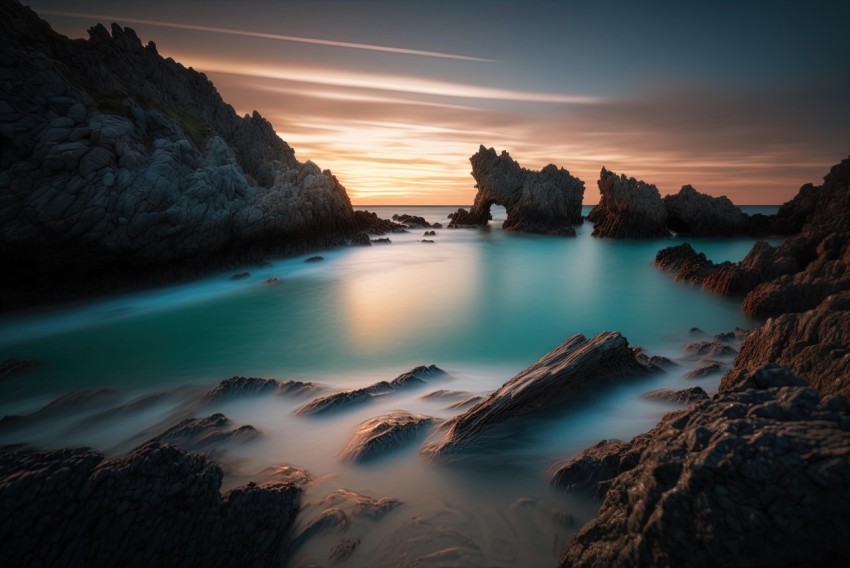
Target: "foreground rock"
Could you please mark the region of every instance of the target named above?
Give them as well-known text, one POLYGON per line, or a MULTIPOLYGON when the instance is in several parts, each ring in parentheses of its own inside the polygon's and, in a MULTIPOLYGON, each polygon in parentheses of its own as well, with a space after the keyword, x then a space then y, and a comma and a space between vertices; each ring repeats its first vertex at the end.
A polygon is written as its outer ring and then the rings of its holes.
POLYGON ((298 486, 283 484, 238 487, 221 496, 222 471, 203 456, 184 452, 172 446, 149 442, 123 457, 108 460, 90 448, 39 452, 20 447, 0 447, 0 499, 4 513, 0 526, 0 545, 3 551, 3 564, 11 566, 274 566, 284 561, 286 538, 294 519, 300 493, 298 486))
POLYGON ((506 230, 533 233, 576 235, 572 225, 582 223, 581 208, 584 191, 584 183, 564 169, 551 164, 539 171, 533 171, 523 168, 504 151, 498 156, 493 148, 487 149, 482 145, 477 153, 471 157, 472 171, 478 191, 472 208, 468 211, 461 209, 451 216, 450 228, 467 226, 486 225, 491 218, 490 209, 493 204, 504 206, 508 214, 502 228, 506 230))
POLYGON ((71 40, 54 32, 35 13, 14 0, 0 1, 0 68, 4 87, 0 92, 0 249, 4 272, 15 277, 0 279, 0 310, 182 279, 251 262, 266 256, 349 242, 354 235, 353 211, 344 188, 328 170, 296 160, 293 150, 276 135, 270 123, 257 113, 239 117, 204 75, 159 55, 153 41, 143 45, 134 31, 113 24, 110 32, 100 24, 89 29, 89 40, 71 40))
POLYGON ((741 309, 750 316, 768 317, 790 312, 801 312, 814 308, 829 295, 850 289, 850 163, 850 159, 846 159, 831 169, 820 187, 805 185, 794 199, 781 207, 776 219, 777 231, 785 233, 799 230, 799 234, 789 238, 776 248, 762 241, 756 244, 746 258, 739 263, 712 263, 685 244, 658 252, 656 263, 659 267, 676 272, 676 278, 724 295, 745 295, 741 309))
MULTIPOLYGON (((845 482, 850 471, 850 404, 841 397, 820 395, 791 374, 775 368, 759 370, 736 389, 727 391, 710 401, 704 401, 666 417, 652 432, 624 445, 596 451, 606 471, 596 474, 598 480, 614 473, 598 515, 575 535, 562 559, 562 566, 797 566, 841 566, 850 556, 850 508, 850 488, 845 482)), ((602 471, 589 467, 590 474, 602 471)))
POLYGON ((786 314, 769 320, 763 325, 750 332, 744 340, 740 354, 735 361, 735 368, 724 376, 720 386, 721 391, 738 388, 755 369, 772 362, 787 367, 822 394, 833 394, 850 398, 850 292, 843 292, 829 297, 815 309, 799 314, 786 314))
POLYGON ((295 412, 300 415, 314 415, 343 410, 355 405, 363 404, 378 396, 383 396, 404 388, 426 385, 426 379, 442 375, 446 373, 434 365, 416 367, 400 375, 391 381, 381 381, 364 388, 341 392, 318 398, 298 408, 295 412))
POLYGON ((725 196, 715 197, 698 192, 691 185, 684 185, 677 194, 665 196, 663 202, 667 215, 667 227, 676 233, 697 236, 731 236, 740 235, 748 232, 748 217, 725 196))
POLYGON ((593 236, 620 239, 665 238, 670 234, 666 227, 667 219, 667 211, 656 186, 609 171, 603 167, 598 182, 600 201, 591 211, 587 218, 594 225, 593 236))
POLYGON ((342 456, 346 459, 355 462, 365 462, 384 455, 413 441, 422 434, 432 425, 436 422, 435 418, 399 411, 371 418, 359 424, 351 438, 342 452, 342 456))
POLYGON ((620 381, 646 375, 651 370, 640 363, 624 337, 616 332, 603 332, 588 340, 581 333, 569 339, 528 368, 511 379, 489 397, 451 421, 451 426, 442 441, 426 448, 425 452, 437 457, 443 457, 468 451, 480 445, 492 431, 512 420, 563 402, 578 394, 594 388, 611 385, 620 381))

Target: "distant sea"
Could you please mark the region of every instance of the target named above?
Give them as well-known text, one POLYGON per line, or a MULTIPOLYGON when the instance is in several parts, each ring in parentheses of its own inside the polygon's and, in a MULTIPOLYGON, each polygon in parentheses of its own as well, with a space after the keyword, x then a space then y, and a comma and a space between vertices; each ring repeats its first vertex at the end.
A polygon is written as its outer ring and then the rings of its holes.
MULTIPOLYGON (((337 389, 358 387, 394 377, 418 364, 436 364, 450 374, 433 385, 326 419, 312 420, 291 414, 297 403, 281 397, 253 399, 209 409, 223 412, 235 422, 253 424, 265 434, 259 443, 232 451, 223 458, 229 484, 243 482, 268 465, 293 464, 307 468, 317 480, 304 495, 308 502, 341 487, 378 497, 392 496, 405 503, 380 522, 355 520, 349 534, 362 538, 360 552, 377 566, 396 566, 407 554, 429 554, 428 546, 475 544, 478 563, 495 566, 552 565, 573 531, 595 511, 596 503, 554 493, 547 483, 551 465, 604 438, 626 439, 653 426, 671 406, 642 399, 640 393, 656 388, 681 388, 698 384, 712 393, 720 376, 695 382, 682 376, 697 363, 684 358, 681 345, 694 339, 689 330, 696 326, 708 335, 757 324, 740 313, 738 299, 720 297, 678 282, 652 265, 657 250, 686 241, 715 261, 743 259, 755 239, 672 239, 622 242, 591 238, 591 225, 580 225, 577 238, 508 234, 499 229, 505 209, 495 208, 490 229, 438 230, 433 243, 422 243, 424 229, 387 235, 393 243, 320 251, 325 261, 305 264, 305 257, 273 259, 268 267, 245 267, 251 277, 231 281, 231 271, 190 283, 0 319, 0 359, 23 358, 38 362, 31 373, 0 382, 0 415, 28 413, 69 391, 109 387, 121 403, 154 392, 169 392, 159 403, 113 417, 92 418, 120 402, 79 409, 21 430, 0 429, 0 443, 26 441, 46 448, 86 444, 111 454, 123 453, 141 440, 139 433, 162 430, 173 410, 200 391, 234 375, 310 380, 337 389), (421 398, 432 390, 447 389, 485 395, 575 333, 590 336, 604 330, 620 330, 633 344, 680 361, 680 369, 590 397, 560 413, 550 414, 517 430, 514 439, 465 468, 434 465, 411 448, 365 468, 342 463, 337 455, 359 421, 396 408, 446 418, 455 414, 444 401, 421 398), (570 515, 576 523, 552 522, 570 515), (417 538, 434 530, 434 538, 417 538)), ((456 207, 380 207, 364 207, 383 217, 406 213, 444 224, 456 207)), ((294 565, 318 558, 332 541, 319 539, 296 552, 294 565)), ((742 207, 746 213, 775 213, 776 206, 742 207)))

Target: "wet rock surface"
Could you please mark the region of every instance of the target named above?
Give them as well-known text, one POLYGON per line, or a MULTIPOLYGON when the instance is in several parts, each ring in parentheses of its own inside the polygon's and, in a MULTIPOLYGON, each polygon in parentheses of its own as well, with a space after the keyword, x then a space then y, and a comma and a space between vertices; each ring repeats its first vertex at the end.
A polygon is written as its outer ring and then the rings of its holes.
POLYGON ((452 420, 450 428, 441 441, 425 448, 425 452, 435 457, 446 457, 479 448, 489 433, 509 421, 561 403, 582 392, 648 374, 652 371, 640 363, 624 337, 616 332, 603 332, 589 339, 580 334, 571 338, 511 379, 486 399, 452 420))
POLYGON ((612 172, 603 167, 598 182, 600 197, 599 204, 591 210, 586 219, 594 225, 593 236, 620 239, 635 239, 668 237, 670 233, 667 229, 667 211, 657 188, 653 185, 612 172))
POLYGON ((478 190, 473 206, 469 211, 462 209, 451 215, 450 228, 486 225, 491 218, 490 209, 493 204, 505 206, 507 218, 503 225, 504 230, 532 233, 556 234, 574 236, 576 231, 571 226, 582 222, 581 208, 584 191, 584 183, 564 169, 551 164, 539 171, 533 171, 523 168, 505 151, 498 155, 493 148, 487 149, 482 145, 477 153, 471 157, 472 173, 478 190))
POLYGON ((156 443, 147 443, 124 457, 109 459, 91 449, 40 451, 18 446, 0 447, 0 499, 4 513, 0 526, 0 541, 5 565, 14 566, 273 566, 283 561, 287 545, 286 536, 294 520, 301 489, 291 484, 248 485, 221 494, 222 471, 205 457, 156 443))
POLYGON ((434 418, 401 411, 397 411, 371 418, 359 424, 342 452, 343 458, 354 462, 365 462, 385 455, 414 441, 438 421, 434 418))
POLYGON ((667 416, 654 430, 621 447, 613 447, 611 454, 638 453, 637 464, 612 479, 598 515, 577 533, 562 558, 562 566, 606 565, 610 566, 831 565, 850 558, 850 542, 844 537, 850 530, 850 514, 845 504, 850 498, 850 489, 842 482, 850 472, 850 404, 840 396, 822 396, 789 373, 776 368, 756 370, 741 386, 667 416))
POLYGON ((0 310, 178 280, 251 262, 268 254, 293 254, 307 249, 348 242, 354 233, 353 212, 346 191, 329 171, 296 160, 293 150, 276 135, 270 123, 257 113, 239 117, 203 74, 160 56, 153 42, 144 45, 132 29, 113 25, 110 31, 100 24, 89 29, 89 40, 70 40, 56 33, 32 11, 13 0, 0 3, 0 110, 1 151, 0 163, 0 249, 7 277, 0 279, 0 310))
POLYGON ((315 415, 344 410, 353 406, 366 403, 374 397, 386 395, 404 388, 421 386, 427 384, 426 379, 436 378, 446 373, 434 365, 416 367, 400 375, 391 381, 381 381, 364 388, 340 392, 318 398, 298 408, 295 412, 300 415, 315 415))

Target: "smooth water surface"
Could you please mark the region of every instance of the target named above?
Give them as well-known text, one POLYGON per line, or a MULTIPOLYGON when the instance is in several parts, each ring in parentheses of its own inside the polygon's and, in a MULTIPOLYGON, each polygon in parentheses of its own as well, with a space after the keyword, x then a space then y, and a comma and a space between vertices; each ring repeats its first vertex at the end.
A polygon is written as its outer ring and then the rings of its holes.
MULTIPOLYGON (((602 438, 628 438, 651 427, 671 406, 639 398, 651 388, 691 386, 681 375, 697 363, 683 359, 681 348, 693 326, 710 334, 755 325, 740 313, 738 302, 678 283, 652 265, 657 250, 682 240, 614 241, 591 238, 591 225, 581 225, 576 238, 506 234, 499 229, 505 210, 495 210, 490 230, 438 230, 434 243, 422 243, 424 229, 389 236, 393 244, 325 251, 323 263, 304 263, 306 256, 272 260, 269 267, 246 267, 251 277, 230 281, 232 271, 180 286, 113 297, 76 306, 0 319, 0 358, 35 359, 34 370, 0 383, 0 415, 29 413, 68 391, 105 387, 117 389, 112 405, 154 392, 173 391, 157 404, 101 420, 91 417, 103 408, 86 408, 28 428, 0 428, 0 443, 25 441, 41 446, 91 445, 114 456, 161 431, 201 391, 232 375, 308 380, 336 389, 358 387, 394 377, 415 365, 435 363, 449 373, 426 388, 389 397, 331 418, 309 419, 291 413, 302 402, 276 397, 239 401, 203 411, 221 411, 238 424, 252 424, 265 434, 257 443, 231 448, 221 458, 232 484, 246 481, 268 465, 294 464, 309 470, 317 480, 308 488, 299 524, 307 523, 324 495, 343 488, 378 497, 395 496, 405 503, 382 520, 353 522, 349 532, 362 540, 349 565, 393 566, 429 556, 438 564, 551 565, 574 530, 595 511, 595 503, 554 493, 547 485, 549 467, 602 438), (560 410, 515 426, 510 439, 462 466, 435 464, 418 454, 416 445, 367 467, 341 463, 338 453, 358 422, 396 408, 447 419, 457 413, 443 401, 421 398, 430 391, 444 388, 485 395, 575 333, 590 336, 603 330, 619 330, 634 344, 681 361, 681 370, 600 392, 560 410)), ((751 249, 754 239, 687 239, 714 261, 739 260, 751 249)), ((294 564, 326 561, 326 552, 342 537, 333 534, 315 538, 295 554, 294 564)), ((372 207, 382 217, 407 212, 446 224, 451 207, 372 207)), ((711 392, 720 377, 698 383, 711 392)))

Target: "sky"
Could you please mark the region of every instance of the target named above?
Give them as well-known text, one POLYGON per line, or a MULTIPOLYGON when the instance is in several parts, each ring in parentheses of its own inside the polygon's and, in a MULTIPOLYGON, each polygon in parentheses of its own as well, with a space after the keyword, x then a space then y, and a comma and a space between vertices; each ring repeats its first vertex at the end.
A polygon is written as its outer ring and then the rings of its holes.
POLYGON ((585 181, 585 204, 598 202, 597 180, 602 167, 656 184, 664 196, 687 184, 712 195, 726 195, 737 204, 780 204, 794 196, 802 183, 819 183, 831 166, 850 155, 850 42, 847 38, 850 2, 806 2, 556 1, 400 0, 388 1, 156 0, 115 2, 110 0, 35 0, 28 4, 59 32, 73 38, 87 37, 87 28, 98 22, 133 27, 143 42, 153 40, 161 54, 205 73, 240 115, 259 110, 302 161, 311 160, 335 173, 356 205, 471 204, 476 193, 468 159, 482 145, 506 151, 524 167, 537 170, 552 162, 585 181))

